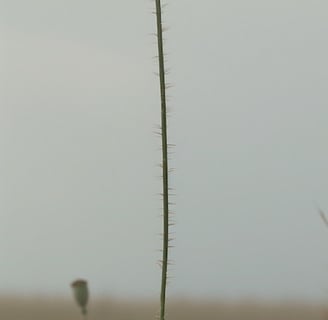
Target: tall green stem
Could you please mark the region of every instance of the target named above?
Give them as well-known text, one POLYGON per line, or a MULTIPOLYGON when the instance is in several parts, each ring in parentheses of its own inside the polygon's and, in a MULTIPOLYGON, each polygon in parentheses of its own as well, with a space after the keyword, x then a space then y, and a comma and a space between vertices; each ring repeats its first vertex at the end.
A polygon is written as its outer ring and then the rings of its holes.
POLYGON ((169 232, 169 211, 168 178, 168 154, 167 131, 167 121, 166 98, 165 68, 164 63, 163 36, 162 23, 161 0, 155 0, 156 4, 157 37, 158 47, 159 74, 160 84, 161 106, 161 126, 162 148, 162 168, 163 190, 163 246, 161 286, 160 305, 160 320, 165 320, 165 315, 166 290, 167 280, 168 252, 169 232))

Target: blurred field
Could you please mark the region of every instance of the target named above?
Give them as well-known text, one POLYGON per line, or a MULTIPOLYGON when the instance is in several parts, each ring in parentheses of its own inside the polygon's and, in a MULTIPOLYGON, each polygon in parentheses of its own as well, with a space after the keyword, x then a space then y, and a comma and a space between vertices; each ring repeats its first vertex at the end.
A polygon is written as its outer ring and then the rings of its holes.
MULTIPOLYGON (((319 306, 299 304, 295 303, 283 304, 273 303, 275 304, 243 303, 203 302, 181 300, 177 300, 168 302, 167 320, 187 319, 190 320, 212 320, 214 319, 223 320, 319 320, 328 319, 325 315, 323 308, 319 306)), ((72 299, 44 298, 34 298, 0 297, 0 320, 82 320, 79 311, 72 299)), ((107 299, 99 299, 90 303, 89 320, 152 320, 157 319, 158 304, 154 302, 138 301, 140 302, 116 301, 109 298, 107 299)))

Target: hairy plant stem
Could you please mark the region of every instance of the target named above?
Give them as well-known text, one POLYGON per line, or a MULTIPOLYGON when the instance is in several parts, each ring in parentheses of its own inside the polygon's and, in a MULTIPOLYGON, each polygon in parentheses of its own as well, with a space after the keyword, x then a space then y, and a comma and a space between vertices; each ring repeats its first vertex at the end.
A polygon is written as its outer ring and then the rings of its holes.
POLYGON ((161 127, 162 149, 162 170, 163 192, 163 241, 161 286, 160 301, 160 320, 165 320, 165 309, 166 295, 167 277, 168 255, 169 229, 169 200, 168 189, 169 191, 168 182, 168 154, 167 131, 166 89, 165 76, 164 56, 163 41, 162 19, 161 4, 161 0, 155 0, 156 4, 157 37, 158 47, 159 76, 160 82, 161 108, 161 127))

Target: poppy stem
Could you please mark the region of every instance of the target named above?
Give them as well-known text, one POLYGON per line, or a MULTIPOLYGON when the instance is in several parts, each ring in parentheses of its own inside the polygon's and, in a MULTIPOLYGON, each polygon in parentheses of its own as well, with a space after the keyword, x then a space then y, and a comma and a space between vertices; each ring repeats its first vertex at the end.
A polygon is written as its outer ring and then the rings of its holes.
POLYGON ((169 191, 168 182, 168 154, 167 131, 167 119, 166 96, 166 89, 165 72, 164 59, 163 36, 162 19, 161 2, 160 0, 156 0, 156 11, 157 33, 158 57, 160 85, 161 107, 161 127, 162 149, 162 166, 163 200, 163 241, 162 271, 161 282, 160 305, 160 320, 164 320, 165 318, 166 289, 167 285, 168 248, 169 249, 168 243, 169 241, 169 198, 168 189, 169 191))

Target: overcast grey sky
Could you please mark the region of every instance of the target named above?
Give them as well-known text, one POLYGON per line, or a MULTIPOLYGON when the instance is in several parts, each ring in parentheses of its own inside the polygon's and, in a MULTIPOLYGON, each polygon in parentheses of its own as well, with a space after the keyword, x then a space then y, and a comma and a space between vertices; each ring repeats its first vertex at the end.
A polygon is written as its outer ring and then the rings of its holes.
MULTIPOLYGON (((165 36, 170 80, 175 86, 170 90, 170 142, 176 144, 171 165, 176 168, 170 184, 176 189, 175 244, 171 257, 175 261, 170 273, 169 295, 235 298, 251 297, 269 299, 328 299, 328 231, 316 213, 316 204, 328 212, 328 121, 328 43, 328 5, 326 1, 279 0, 193 1, 168 1, 164 21, 170 29, 165 36)), ((93 293, 121 296, 155 296, 159 293, 160 270, 156 263, 160 259, 161 199, 156 194, 161 192, 159 139, 153 132, 160 120, 158 80, 154 74, 157 70, 154 18, 152 1, 0 0, 0 292, 70 294, 68 283, 76 277, 88 278, 93 293)))

